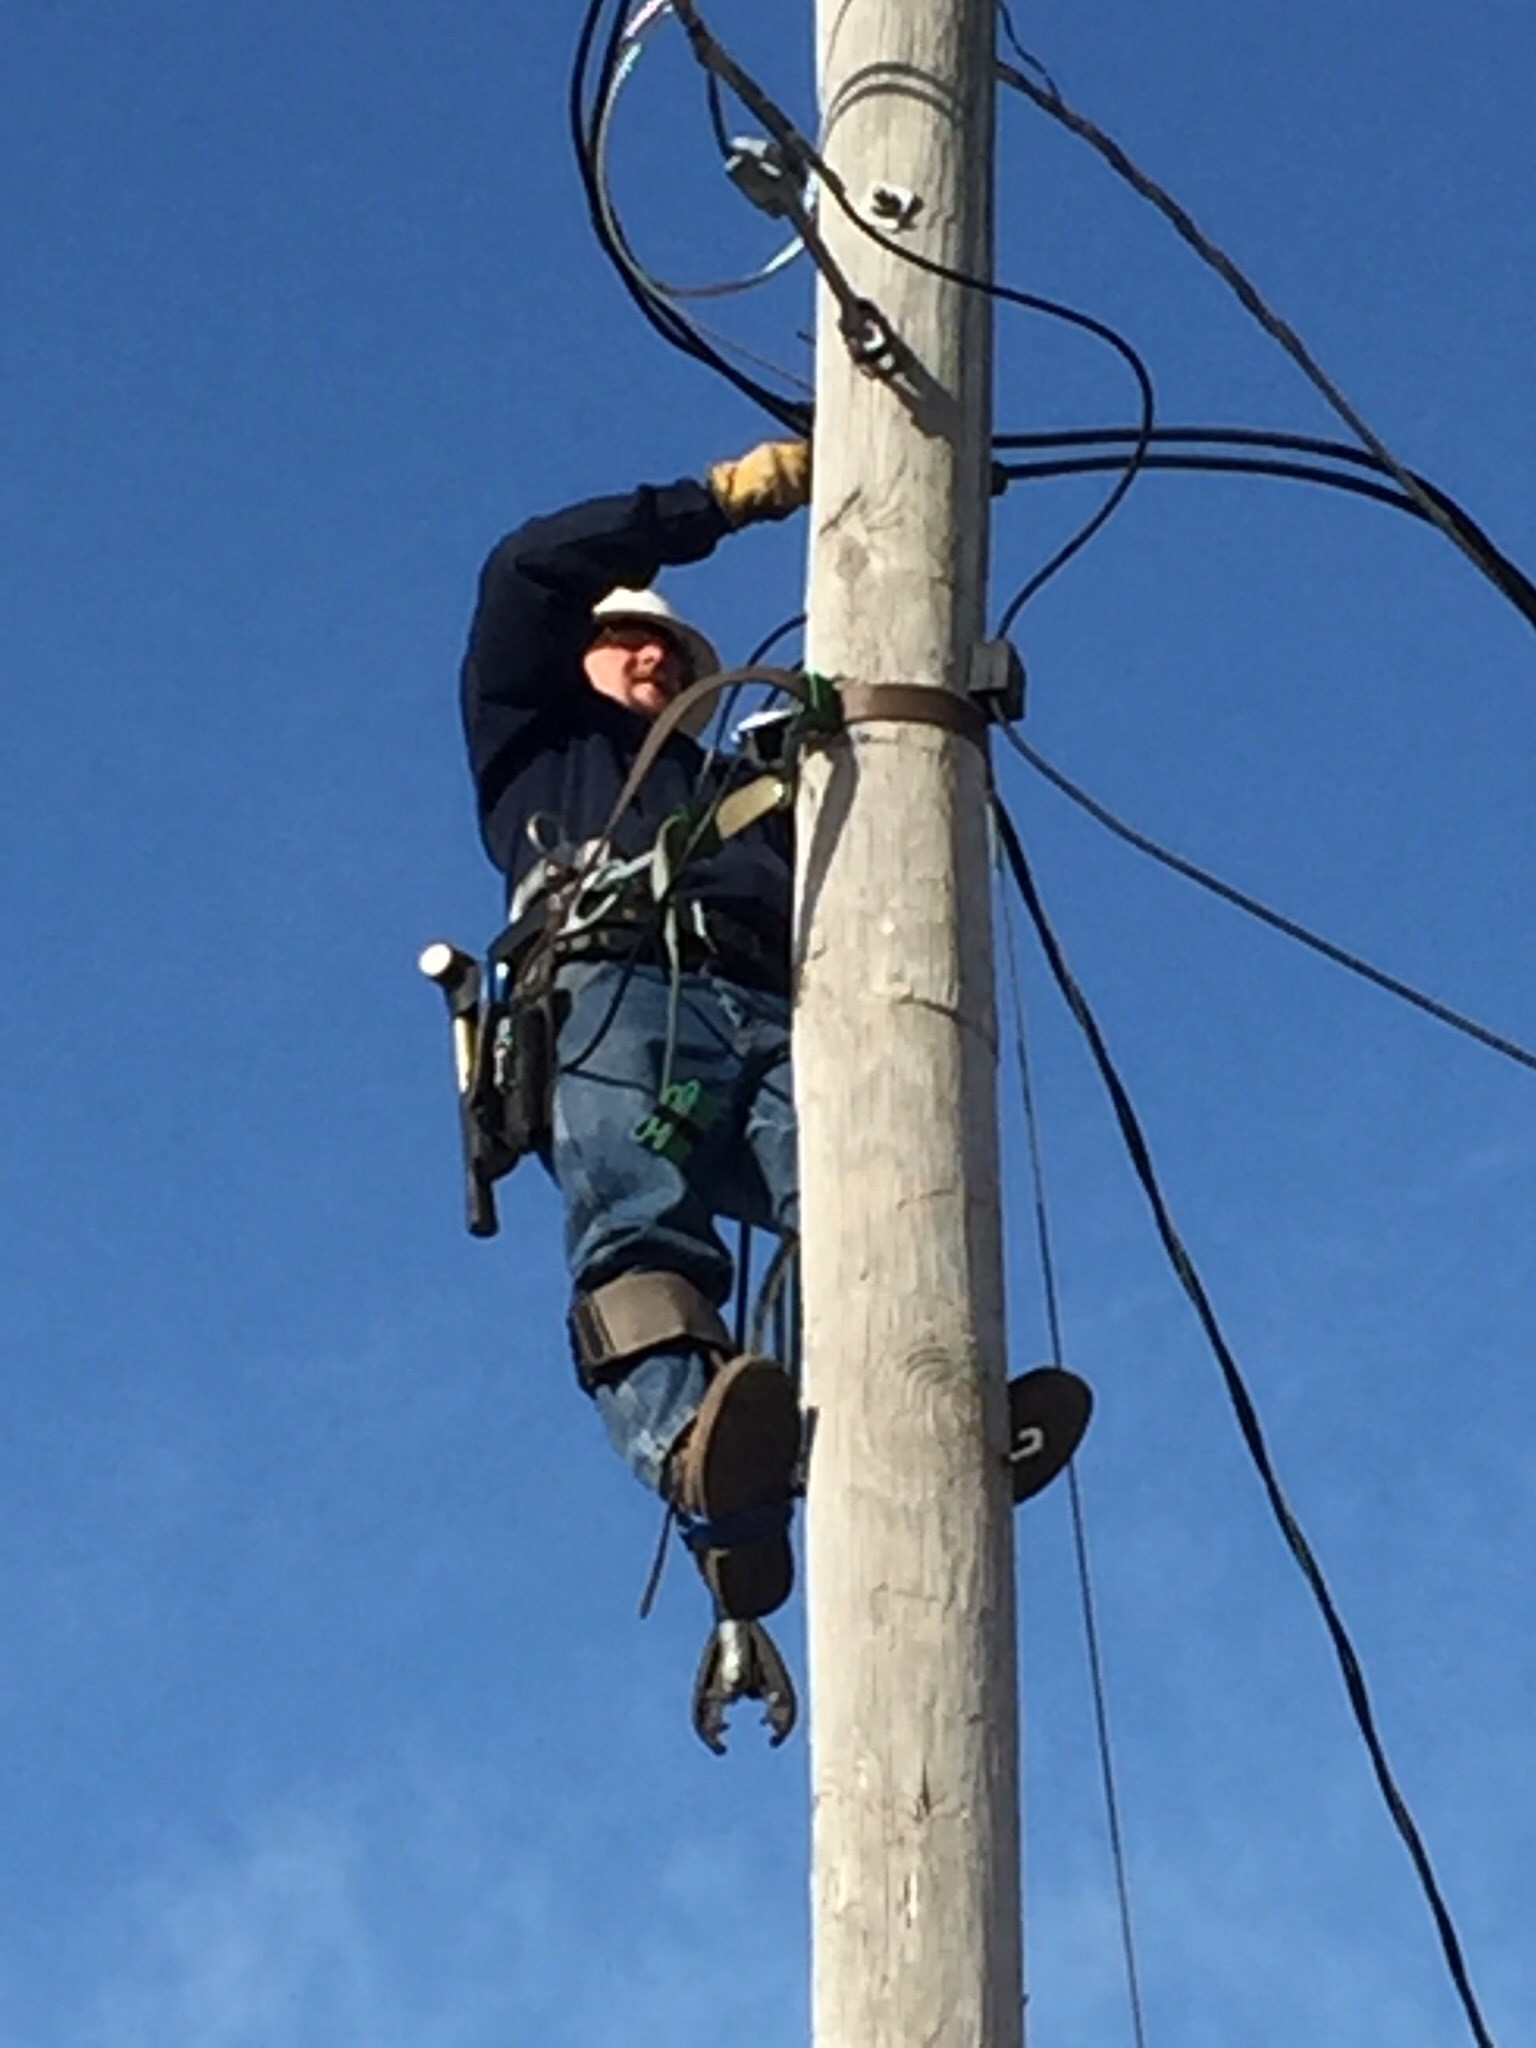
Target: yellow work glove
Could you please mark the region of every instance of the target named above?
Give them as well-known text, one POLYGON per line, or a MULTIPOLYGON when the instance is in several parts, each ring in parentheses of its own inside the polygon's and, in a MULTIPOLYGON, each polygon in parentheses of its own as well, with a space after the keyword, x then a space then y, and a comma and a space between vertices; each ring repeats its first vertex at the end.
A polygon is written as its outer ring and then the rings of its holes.
POLYGON ((764 442, 740 457, 714 463, 707 472, 707 485, 733 530, 754 522, 782 519, 805 505, 809 500, 811 451, 808 440, 764 442))

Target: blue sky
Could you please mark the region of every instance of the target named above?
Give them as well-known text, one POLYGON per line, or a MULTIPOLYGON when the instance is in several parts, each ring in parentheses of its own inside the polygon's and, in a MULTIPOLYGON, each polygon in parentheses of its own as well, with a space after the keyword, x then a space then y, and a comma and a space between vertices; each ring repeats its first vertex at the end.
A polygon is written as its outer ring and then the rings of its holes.
MULTIPOLYGON (((805 1749, 768 1756, 747 1717, 720 1764, 686 1730, 700 1603, 680 1570, 647 1627, 632 1618, 654 1517, 602 1445, 565 1364, 555 1216, 534 1169, 508 1187, 496 1246, 462 1234, 441 1017, 411 963, 426 938, 488 935, 497 893, 473 838, 452 689, 478 562, 517 518, 590 492, 688 472, 757 438, 759 418, 643 328, 590 242, 562 129, 573 7, 78 5, 15 9, 0 137, 8 796, 2 812, 5 1418, 0 1433, 0 2045, 12 2048, 444 2048, 806 2040, 805 1749)), ((1532 1080, 1143 864, 1007 764, 1046 900, 1141 1108, 1171 1198, 1366 1662, 1388 1743, 1442 1873, 1496 2037, 1512 2044, 1535 1991, 1530 1213, 1536 1189, 1532 1080)), ((1529 630, 1443 542, 1392 513, 1284 485, 1153 477, 1021 622, 1035 744, 1146 830, 1512 1035, 1534 1042, 1536 655, 1529 630)), ((1101 1400, 1083 1465, 1152 2039, 1185 2047, 1464 2039, 1405 1860, 1378 1804, 1316 1619, 1267 1519, 1205 1349, 1164 1265, 1082 1050, 1028 961, 1070 1354, 1101 1400)), ((1391 444, 1533 566, 1534 27, 1515 0, 1291 0, 1286 4, 1021 9, 1020 30, 1061 81, 1228 245, 1391 444)), ((1165 418, 1332 430, 1309 389, 1154 217, 1081 147, 1014 102, 1002 115, 1000 273, 1121 325, 1151 361, 1165 418)), ((1063 1498, 1020 1520, 1034 2048, 1128 2041, 1063 1498)), ((688 65, 661 37, 625 97, 614 162, 626 219, 658 270, 696 278, 751 270, 774 241, 719 181, 688 65)), ((1091 343, 1010 314, 1000 330, 999 427, 1101 425, 1131 416, 1124 370, 1091 343)), ((672 589, 735 652, 798 605, 803 532, 749 535, 672 589)), ((1093 503, 1094 484, 1019 487, 997 511, 999 601, 1093 503)), ((713 21, 797 108, 808 109, 810 11, 720 4, 713 21)), ((1009 1110, 1013 1343, 1021 1367, 1043 1350, 1016 1118, 1009 1110)), ((748 344, 804 368, 800 275, 721 315, 748 344)))

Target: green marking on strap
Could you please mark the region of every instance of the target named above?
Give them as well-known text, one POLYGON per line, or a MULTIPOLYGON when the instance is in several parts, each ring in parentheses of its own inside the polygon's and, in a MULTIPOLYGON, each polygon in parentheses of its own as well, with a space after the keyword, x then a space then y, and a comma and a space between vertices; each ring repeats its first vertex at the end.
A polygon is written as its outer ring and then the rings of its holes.
POLYGON ((674 1082, 663 1087, 657 1106, 634 1131, 635 1139, 651 1151, 675 1164, 681 1164, 707 1132, 718 1121, 722 1106, 720 1100, 695 1079, 680 1083, 674 1082))
POLYGON ((798 725, 802 732, 831 735, 842 729, 843 722, 841 706, 836 680, 816 671, 808 669, 804 672, 807 694, 798 725))

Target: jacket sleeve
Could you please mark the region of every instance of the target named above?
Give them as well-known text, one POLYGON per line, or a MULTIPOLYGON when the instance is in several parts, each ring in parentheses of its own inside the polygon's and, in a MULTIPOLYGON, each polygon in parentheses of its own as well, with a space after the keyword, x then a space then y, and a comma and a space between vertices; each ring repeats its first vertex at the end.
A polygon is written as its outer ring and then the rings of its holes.
POLYGON ((591 605, 615 586, 647 586, 662 566, 687 564, 708 557, 729 527, 705 484, 686 478, 667 486, 643 486, 629 495, 594 499, 524 525, 498 543, 483 567, 461 678, 464 727, 483 817, 488 813, 523 760, 570 729, 583 708, 581 662, 591 634, 591 605))

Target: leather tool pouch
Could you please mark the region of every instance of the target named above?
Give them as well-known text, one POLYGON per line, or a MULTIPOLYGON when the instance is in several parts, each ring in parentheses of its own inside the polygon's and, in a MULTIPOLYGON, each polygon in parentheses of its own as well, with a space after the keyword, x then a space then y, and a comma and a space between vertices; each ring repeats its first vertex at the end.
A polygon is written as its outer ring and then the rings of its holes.
POLYGON ((488 1170, 498 1178, 530 1153, 546 1154, 549 1146, 556 1031, 553 987, 518 988, 510 1000, 488 1005, 482 1021, 477 1072, 467 1103, 488 1170))

